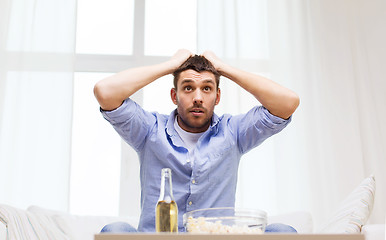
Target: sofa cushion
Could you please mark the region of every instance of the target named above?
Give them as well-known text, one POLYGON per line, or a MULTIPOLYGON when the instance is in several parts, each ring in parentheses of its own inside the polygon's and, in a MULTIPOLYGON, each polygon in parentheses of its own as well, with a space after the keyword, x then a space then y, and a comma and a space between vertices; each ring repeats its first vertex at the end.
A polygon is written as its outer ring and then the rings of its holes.
POLYGON ((62 240, 68 240, 69 238, 58 228, 54 222, 49 219, 43 219, 33 213, 13 207, 6 205, 0 204, 0 220, 6 225, 7 231, 7 239, 17 240, 21 239, 40 240, 49 240, 53 239, 62 240))
POLYGON ((64 233, 72 240, 90 240, 94 239, 94 235, 100 233, 101 229, 106 225, 113 222, 121 221, 126 222, 130 224, 136 228, 138 223, 136 219, 132 218, 124 217, 95 216, 87 216, 73 215, 62 212, 54 211, 43 208, 36 206, 31 206, 27 210, 39 216, 44 216, 51 219, 61 230, 64 233))
POLYGON ((7 233, 7 229, 5 223, 3 223, 0 219, 0 240, 5 239, 6 239, 7 233))
POLYGON ((6 225, 8 238, 17 240, 20 239, 26 239, 30 236, 30 239, 37 239, 37 236, 33 228, 29 222, 26 212, 20 209, 12 207, 7 205, 1 204, 0 207, 0 221, 6 225))
MULTIPOLYGON (((107 224, 119 221, 122 222, 128 222, 128 223, 132 222, 128 218, 118 217, 86 216, 66 215, 57 215, 53 217, 58 226, 60 226, 63 231, 74 240, 78 240, 93 239, 94 235, 100 233, 101 229, 107 224)), ((138 228, 134 224, 133 227, 138 228)))
POLYGON ((376 187, 374 175, 371 176, 363 180, 361 184, 352 191, 347 197, 340 205, 338 209, 330 220, 325 224, 323 226, 319 232, 322 233, 360 233, 363 225, 365 225, 368 219, 373 208, 375 191, 376 187))

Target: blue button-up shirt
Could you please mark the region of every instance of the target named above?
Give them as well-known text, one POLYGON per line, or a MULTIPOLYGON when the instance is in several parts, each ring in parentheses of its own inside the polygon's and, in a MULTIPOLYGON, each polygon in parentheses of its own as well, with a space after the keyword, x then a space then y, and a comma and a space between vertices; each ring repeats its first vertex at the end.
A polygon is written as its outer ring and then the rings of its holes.
POLYGON ((146 111, 132 100, 126 99, 120 107, 112 111, 102 111, 104 118, 109 121, 124 140, 135 149, 139 156, 140 162, 141 204, 141 213, 138 231, 155 232, 155 207, 159 197, 160 190, 161 168, 170 168, 172 172, 173 195, 178 206, 179 231, 185 231, 182 221, 184 213, 196 209, 218 207, 233 207, 235 203, 235 196, 239 161, 242 155, 258 145, 271 136, 281 131, 290 121, 282 119, 271 114, 262 106, 253 107, 248 113, 235 116, 227 114, 219 117, 214 113, 209 129, 199 139, 193 152, 189 153, 183 142, 174 127, 175 109, 170 115, 166 115, 146 111))

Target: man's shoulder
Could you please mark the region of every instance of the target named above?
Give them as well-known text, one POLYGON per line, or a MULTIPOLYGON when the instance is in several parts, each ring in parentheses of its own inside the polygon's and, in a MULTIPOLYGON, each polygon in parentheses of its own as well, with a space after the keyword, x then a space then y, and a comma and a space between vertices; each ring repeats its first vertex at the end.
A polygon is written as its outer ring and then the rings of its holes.
POLYGON ((156 111, 151 111, 153 112, 149 112, 153 115, 158 119, 158 121, 168 122, 171 118, 171 114, 168 114, 160 113, 156 111))
POLYGON ((247 112, 234 114, 228 113, 223 113, 222 115, 218 115, 214 114, 213 117, 214 122, 218 121, 219 122, 226 122, 230 120, 230 119, 235 120, 240 119, 246 116, 246 115, 250 115, 257 114, 255 113, 263 108, 262 106, 254 106, 247 112))
POLYGON ((130 107, 129 110, 130 111, 138 113, 139 112, 143 112, 144 115, 153 115, 156 119, 164 121, 167 121, 174 112, 174 111, 170 114, 159 113, 158 111, 152 110, 148 110, 143 108, 143 106, 142 106, 135 101, 131 99, 127 99, 124 103, 128 106, 130 107))

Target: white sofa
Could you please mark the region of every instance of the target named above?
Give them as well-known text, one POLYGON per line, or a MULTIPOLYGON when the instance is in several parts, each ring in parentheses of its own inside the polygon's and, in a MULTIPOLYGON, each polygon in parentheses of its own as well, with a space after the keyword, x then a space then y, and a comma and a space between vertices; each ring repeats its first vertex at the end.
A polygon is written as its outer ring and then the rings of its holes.
MULTIPOLYGON (((6 205, 0 204, 0 240, 18 240, 27 239, 32 240, 36 239, 43 240, 93 240, 95 234, 99 233, 103 226, 109 223, 119 221, 124 221, 129 223, 134 226, 137 226, 137 219, 133 218, 98 216, 86 216, 72 215, 62 212, 49 210, 35 206, 32 206, 25 210, 19 209, 6 205)), ((312 215, 307 212, 294 212, 282 215, 268 217, 268 223, 273 223, 278 222, 288 224, 294 227, 301 234, 307 234, 315 232, 313 229, 312 215)), ((362 228, 362 232, 365 236, 367 240, 385 240, 385 228, 383 224, 375 224, 373 225, 366 225, 362 228)))
MULTIPOLYGON (((32 206, 25 210, 15 208, 11 206, 0 204, 0 240, 63 240, 92 240, 95 234, 99 233, 106 224, 118 221, 124 221, 129 223, 134 226, 137 226, 138 222, 136 218, 106 217, 102 216, 78 216, 56 211, 49 210, 35 206, 32 206)), ((330 219, 322 226, 314 230, 311 214, 307 212, 296 212, 278 216, 268 216, 268 224, 277 222, 287 224, 293 226, 300 234, 304 233, 308 234, 313 233, 360 233, 364 234, 367 240, 385 240, 385 228, 384 224, 365 225, 371 213, 373 207, 375 192, 375 180, 374 176, 370 176, 362 181, 360 185, 352 191, 340 205, 330 219)))
POLYGON ((90 240, 94 239, 94 234, 99 233, 102 228, 107 224, 118 221, 122 221, 127 222, 136 227, 138 221, 136 218, 122 217, 98 216, 86 216, 72 215, 67 213, 45 209, 37 206, 31 206, 25 210, 16 208, 8 205, 0 204, 0 240, 73 240, 90 240))

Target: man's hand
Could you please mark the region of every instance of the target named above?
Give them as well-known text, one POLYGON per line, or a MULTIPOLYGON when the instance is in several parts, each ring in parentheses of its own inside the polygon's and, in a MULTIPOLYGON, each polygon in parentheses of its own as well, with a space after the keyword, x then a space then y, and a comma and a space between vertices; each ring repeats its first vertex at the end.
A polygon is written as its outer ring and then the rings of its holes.
POLYGON ((299 98, 297 94, 290 90, 262 76, 247 72, 231 66, 225 63, 221 60, 211 51, 206 51, 201 55, 211 62, 217 71, 223 76, 231 80, 249 92, 266 108, 274 115, 286 119, 290 117, 299 105, 299 98))
POLYGON ((102 109, 107 110, 111 110, 115 109, 121 105, 123 101, 142 88, 155 80, 172 73, 193 54, 184 48, 176 52, 168 61, 158 64, 128 69, 115 74, 100 81, 94 86, 94 93, 102 109))
POLYGON ((170 61, 173 63, 174 69, 175 70, 183 64, 187 59, 193 55, 189 50, 185 49, 180 49, 171 57, 170 61))
POLYGON ((221 73, 224 69, 224 64, 226 64, 211 51, 206 51, 200 55, 204 57, 209 61, 210 61, 217 71, 221 74, 221 73))

